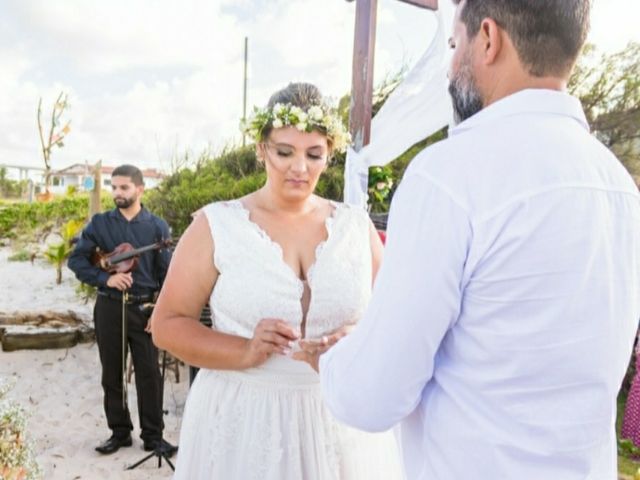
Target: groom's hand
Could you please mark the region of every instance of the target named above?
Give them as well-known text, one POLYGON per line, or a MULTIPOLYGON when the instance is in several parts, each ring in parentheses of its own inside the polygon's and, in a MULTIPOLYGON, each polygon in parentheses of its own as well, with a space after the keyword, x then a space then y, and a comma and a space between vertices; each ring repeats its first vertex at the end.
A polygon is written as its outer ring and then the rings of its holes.
POLYGON ((294 353, 291 357, 297 360, 307 362, 315 371, 319 371, 319 357, 346 335, 351 332, 354 327, 353 325, 344 325, 329 334, 318 339, 303 339, 298 342, 301 350, 294 353))

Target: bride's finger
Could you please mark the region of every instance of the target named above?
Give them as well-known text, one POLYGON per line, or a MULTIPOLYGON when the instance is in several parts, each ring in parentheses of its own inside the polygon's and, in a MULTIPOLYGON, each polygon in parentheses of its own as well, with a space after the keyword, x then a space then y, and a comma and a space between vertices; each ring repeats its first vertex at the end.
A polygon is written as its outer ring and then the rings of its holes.
POLYGON ((274 330, 275 332, 288 338, 291 340, 297 340, 300 336, 298 332, 292 327, 284 321, 279 321, 274 324, 274 330))
POLYGON ((283 348, 293 348, 293 342, 288 338, 281 335, 282 334, 266 331, 260 334, 259 338, 261 341, 279 346, 283 348))
POLYGON ((273 332, 281 335, 292 340, 297 340, 300 336, 300 332, 284 321, 279 319, 266 318, 260 321, 256 330, 273 332))

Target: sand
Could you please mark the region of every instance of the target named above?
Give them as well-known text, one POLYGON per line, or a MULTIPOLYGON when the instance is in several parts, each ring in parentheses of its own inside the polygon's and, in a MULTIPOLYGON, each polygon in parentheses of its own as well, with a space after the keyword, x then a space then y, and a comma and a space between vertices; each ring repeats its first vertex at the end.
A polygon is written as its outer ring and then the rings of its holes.
MULTIPOLYGON (((20 403, 30 415, 26 432, 28 437, 34 441, 37 458, 47 480, 79 480, 172 478, 172 471, 164 461, 160 469, 156 458, 152 458, 136 469, 128 472, 125 468, 148 454, 143 451, 137 414, 137 406, 134 378, 131 379, 128 401, 134 426, 132 447, 124 448, 111 455, 101 455, 93 449, 110 436, 103 410, 102 389, 100 385, 100 365, 96 343, 78 345, 66 350, 26 350, 11 352, 0 352, 0 379, 15 379, 15 385, 8 396, 20 403)), ((9 250, 3 247, 0 251, 0 312, 53 310, 62 312, 71 310, 87 318, 91 316, 92 304, 84 304, 75 293, 77 282, 69 270, 63 271, 63 285, 55 285, 55 268, 38 259, 33 265, 29 262, 8 262, 9 250)), ((180 370, 180 382, 176 383, 173 373, 168 371, 165 383, 164 407, 168 412, 165 416, 165 438, 176 445, 178 439, 181 417, 189 386, 188 368, 182 366, 180 370)))

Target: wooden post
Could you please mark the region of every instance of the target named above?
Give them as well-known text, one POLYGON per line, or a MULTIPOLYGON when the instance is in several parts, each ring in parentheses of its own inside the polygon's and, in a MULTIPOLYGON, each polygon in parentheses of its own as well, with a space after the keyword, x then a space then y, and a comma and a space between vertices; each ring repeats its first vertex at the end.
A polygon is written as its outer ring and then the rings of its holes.
MULTIPOLYGON (((349 127, 352 137, 354 150, 358 151, 370 142, 374 65, 377 0, 356 0, 356 12, 354 46, 352 73, 352 86, 350 110, 350 123, 349 127)), ((438 5, 438 0, 399 0, 421 8, 436 10, 438 5)))
POLYGON ((91 171, 94 179, 94 187, 90 194, 89 207, 89 219, 93 217, 97 213, 101 213, 101 171, 102 161, 100 160, 92 167, 91 171))
POLYGON ((400 0, 400 1, 422 8, 433 10, 437 10, 438 6, 438 0, 400 0))
POLYGON ((33 203, 35 194, 35 184, 33 180, 32 179, 28 179, 27 187, 28 189, 28 203, 33 203))
POLYGON ((349 126, 353 141, 353 147, 356 152, 369 143, 371 122, 374 64, 374 59, 376 24, 377 0, 356 0, 356 11, 354 45, 352 72, 352 88, 350 108, 350 122, 349 126))

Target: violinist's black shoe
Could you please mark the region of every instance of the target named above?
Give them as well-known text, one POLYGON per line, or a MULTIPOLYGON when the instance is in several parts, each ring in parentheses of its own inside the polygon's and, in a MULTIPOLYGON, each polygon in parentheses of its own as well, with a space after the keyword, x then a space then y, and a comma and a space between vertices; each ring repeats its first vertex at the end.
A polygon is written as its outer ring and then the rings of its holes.
POLYGON ((143 447, 145 451, 157 451, 166 455, 170 458, 178 451, 178 447, 171 444, 162 438, 161 440, 154 440, 144 441, 143 447))
POLYGON ((102 444, 95 448, 95 450, 102 454, 110 454, 116 452, 119 448, 132 446, 132 439, 130 435, 125 437, 117 437, 114 435, 102 444))

